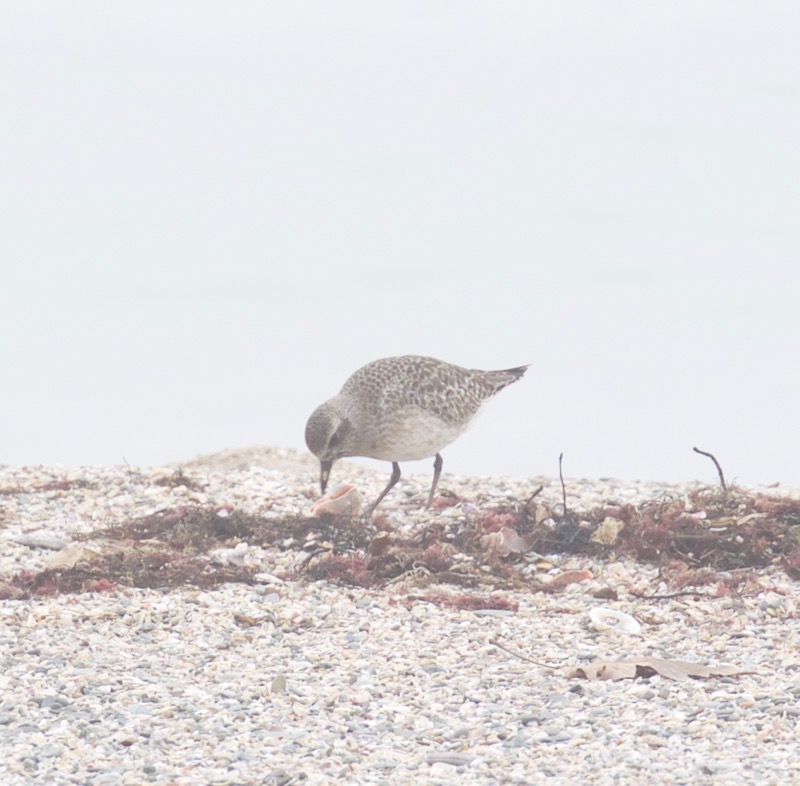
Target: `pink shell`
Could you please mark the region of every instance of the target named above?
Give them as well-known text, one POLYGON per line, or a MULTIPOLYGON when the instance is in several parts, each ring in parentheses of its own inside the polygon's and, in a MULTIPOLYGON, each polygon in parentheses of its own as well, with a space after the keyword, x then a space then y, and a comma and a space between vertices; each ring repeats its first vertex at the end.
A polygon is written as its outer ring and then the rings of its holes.
POLYGON ((324 514, 357 516, 361 509, 361 498, 359 492, 352 484, 339 483, 313 505, 310 511, 310 515, 317 516, 324 514))

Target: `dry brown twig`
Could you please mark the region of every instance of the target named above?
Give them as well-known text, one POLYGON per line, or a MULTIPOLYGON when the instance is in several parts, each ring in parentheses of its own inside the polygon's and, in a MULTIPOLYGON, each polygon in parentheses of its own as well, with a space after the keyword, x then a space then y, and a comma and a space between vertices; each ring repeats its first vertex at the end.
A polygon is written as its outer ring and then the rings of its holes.
POLYGON ((564 519, 566 522, 567 515, 567 511, 566 490, 564 481, 562 468, 563 452, 559 456, 559 476, 562 490, 563 508, 563 513, 564 519))
POLYGON ((553 667, 536 661, 528 657, 517 651, 511 649, 498 642, 496 639, 491 639, 489 643, 513 656, 525 661, 541 667, 553 672, 558 671, 553 667))
POLYGON ((719 477, 721 485, 723 491, 727 491, 727 486, 724 477, 722 469, 719 463, 714 455, 708 452, 701 450, 697 447, 693 447, 693 451, 697 453, 705 456, 711 459, 716 467, 719 477))
POLYGON ((632 596, 642 600, 661 600, 670 599, 687 596, 698 597, 713 597, 712 593, 708 592, 701 592, 694 590, 686 590, 663 594, 652 594, 650 595, 631 591, 632 596))
POLYGON ((540 484, 536 489, 530 496, 527 500, 525 504, 526 509, 537 495, 541 493, 544 487, 540 484))

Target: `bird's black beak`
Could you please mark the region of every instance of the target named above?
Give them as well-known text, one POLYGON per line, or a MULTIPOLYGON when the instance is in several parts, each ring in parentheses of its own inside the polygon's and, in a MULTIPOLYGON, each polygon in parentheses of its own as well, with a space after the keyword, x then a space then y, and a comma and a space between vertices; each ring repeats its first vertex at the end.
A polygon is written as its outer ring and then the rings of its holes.
POLYGON ((326 490, 333 461, 320 461, 321 470, 320 481, 321 488, 321 492, 324 494, 326 490))

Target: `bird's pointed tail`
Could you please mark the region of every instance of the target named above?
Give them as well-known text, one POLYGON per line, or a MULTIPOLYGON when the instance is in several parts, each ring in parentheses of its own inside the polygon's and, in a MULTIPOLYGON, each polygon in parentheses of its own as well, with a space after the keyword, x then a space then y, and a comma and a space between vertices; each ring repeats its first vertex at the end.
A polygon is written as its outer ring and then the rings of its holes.
POLYGON ((515 382, 521 378, 529 367, 529 364, 517 367, 503 370, 499 370, 491 372, 492 378, 496 386, 495 393, 498 392, 507 386, 515 382))

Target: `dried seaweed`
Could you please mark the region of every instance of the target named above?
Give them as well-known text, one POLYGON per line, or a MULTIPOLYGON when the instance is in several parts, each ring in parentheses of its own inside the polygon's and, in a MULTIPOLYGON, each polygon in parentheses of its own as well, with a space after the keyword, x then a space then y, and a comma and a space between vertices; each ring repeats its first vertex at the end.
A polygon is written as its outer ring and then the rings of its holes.
POLYGON ((291 575, 374 589, 404 578, 419 586, 455 584, 465 588, 526 588, 539 591, 562 591, 561 584, 531 578, 526 554, 579 554, 602 559, 622 555, 658 565, 671 590, 686 592, 688 587, 713 587, 713 594, 741 593, 751 585, 746 572, 777 564, 793 578, 800 578, 800 500, 728 488, 702 488, 684 495, 666 496, 637 505, 605 505, 579 514, 566 507, 566 492, 561 510, 546 507, 532 496, 518 504, 469 513, 409 535, 388 530, 380 517, 375 524, 362 519, 335 516, 271 518, 249 515, 233 509, 186 505, 98 530, 84 537, 109 546, 76 565, 14 576, 0 587, 0 597, 28 597, 66 592, 101 591, 120 586, 169 589, 184 586, 211 587, 227 581, 254 583, 255 569, 216 563, 208 557, 211 550, 242 544, 297 552, 304 569, 291 575))

